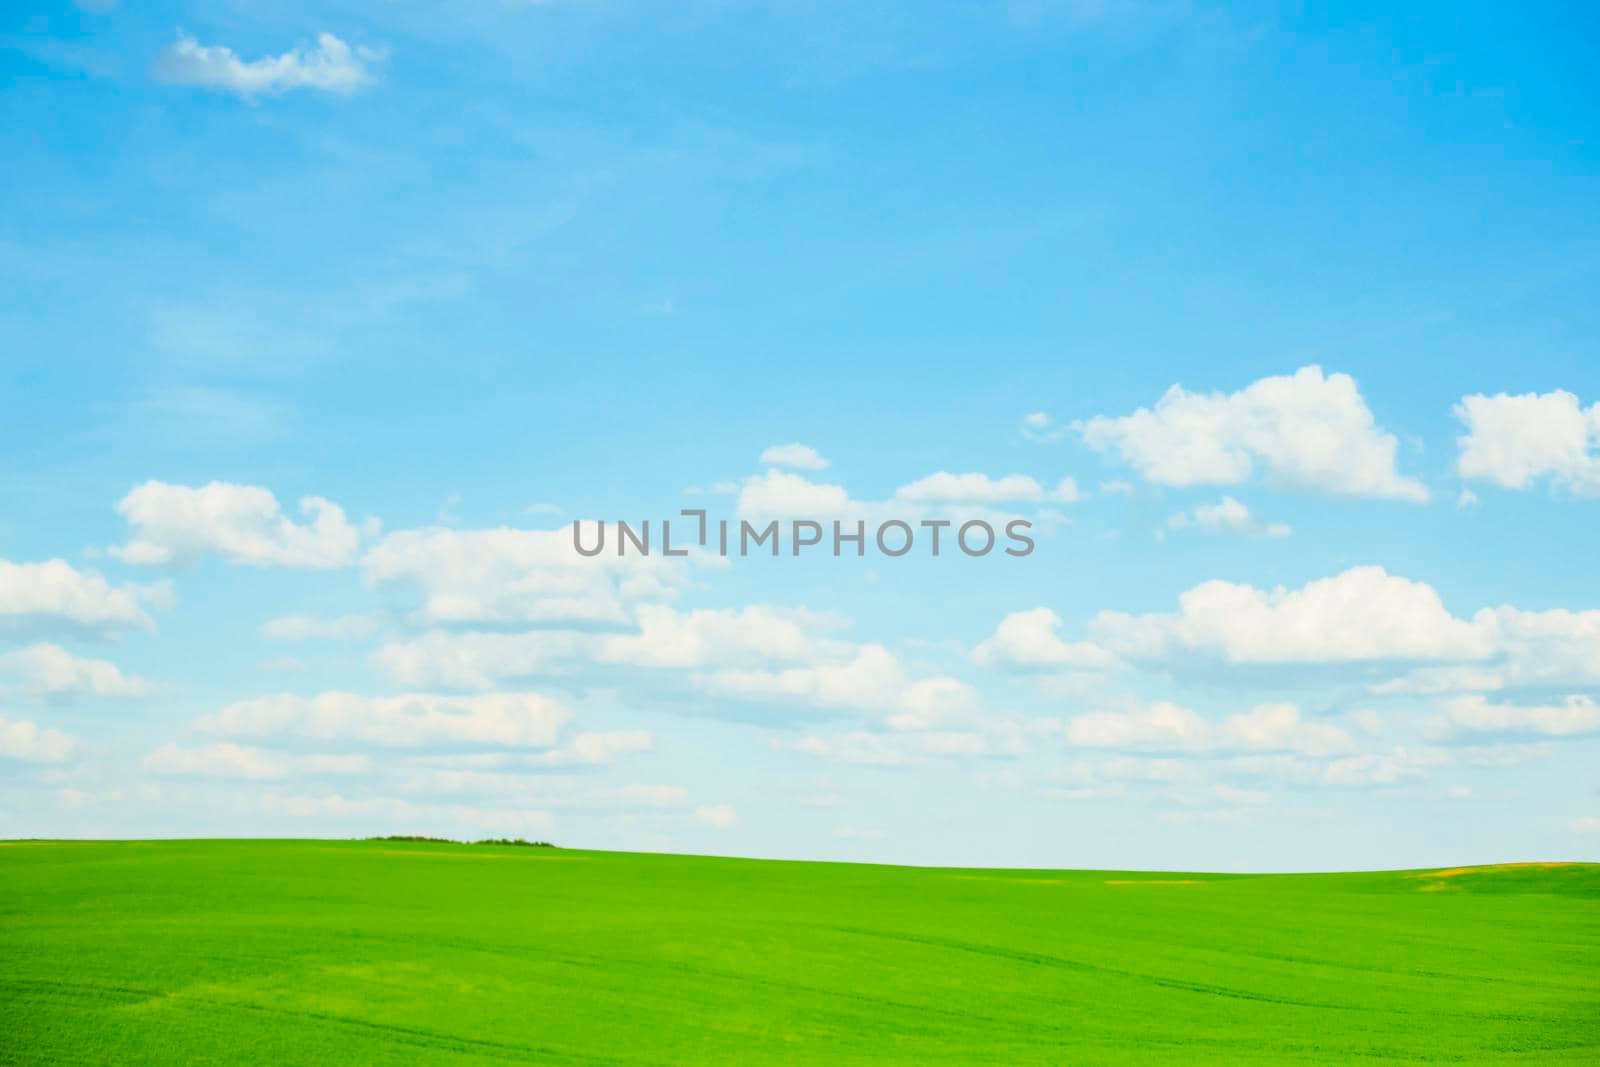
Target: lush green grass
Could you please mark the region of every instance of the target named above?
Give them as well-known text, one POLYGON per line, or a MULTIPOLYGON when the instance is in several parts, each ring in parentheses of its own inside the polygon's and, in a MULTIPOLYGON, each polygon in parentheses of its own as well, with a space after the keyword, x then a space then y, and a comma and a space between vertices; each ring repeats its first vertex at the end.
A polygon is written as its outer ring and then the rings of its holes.
POLYGON ((201 843, 0 843, 0 1062, 362 1064, 513 1062, 586 1063, 1104 1063, 1461 1062, 1600 1063, 1600 866, 1487 867, 1454 872, 1268 876, 926 869, 752 861, 420 842, 209 841, 201 843))

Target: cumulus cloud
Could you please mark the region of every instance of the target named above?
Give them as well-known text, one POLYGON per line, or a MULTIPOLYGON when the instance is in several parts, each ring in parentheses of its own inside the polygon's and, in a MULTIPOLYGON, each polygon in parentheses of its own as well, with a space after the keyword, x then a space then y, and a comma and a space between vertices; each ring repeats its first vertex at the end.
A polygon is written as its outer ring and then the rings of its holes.
POLYGON ((1600 704, 1585 695, 1572 695, 1557 705, 1520 705, 1491 702, 1481 694, 1471 694, 1446 701, 1443 705, 1447 725, 1458 730, 1473 733, 1575 737, 1600 733, 1600 704))
POLYGON ((366 756, 358 754, 338 755, 284 753, 227 742, 185 748, 169 742, 152 751, 143 761, 144 770, 159 776, 257 780, 270 780, 313 775, 346 775, 367 773, 371 764, 366 756))
POLYGON ((822 456, 812 447, 798 443, 774 445, 764 449, 759 458, 759 462, 766 465, 813 471, 822 471, 830 465, 828 460, 822 456))
POLYGON ((9 719, 0 715, 0 758, 27 762, 52 763, 64 761, 75 750, 76 742, 72 737, 53 729, 42 728, 30 721, 9 719))
POLYGON ((549 749, 571 715, 557 702, 537 693, 508 693, 461 696, 414 694, 389 697, 371 697, 335 691, 308 698, 283 693, 238 702, 197 720, 194 726, 204 733, 227 738, 301 738, 405 747, 432 745, 498 745, 549 749))
POLYGON ((740 609, 698 609, 682 613, 664 605, 641 605, 636 613, 638 633, 605 635, 595 642, 597 661, 642 666, 691 668, 745 661, 800 661, 841 654, 848 644, 825 636, 825 631, 838 624, 833 618, 805 610, 753 605, 740 609))
POLYGON ((1190 511, 1176 513, 1168 518, 1167 527, 1172 530, 1195 529, 1207 532, 1229 532, 1277 537, 1288 536, 1292 531, 1288 524, 1263 522, 1251 513, 1248 507, 1233 497, 1226 496, 1214 503, 1199 505, 1190 511))
POLYGON ((167 585, 114 587, 96 572, 79 571, 60 559, 39 563, 14 563, 0 558, 0 631, 19 633, 60 630, 94 633, 106 633, 129 629, 152 629, 154 624, 144 607, 164 605, 171 600, 167 585))
POLYGON ((1420 483, 1399 473, 1396 466, 1397 438, 1378 427, 1353 378, 1343 374, 1324 375, 1320 367, 1307 366, 1292 375, 1263 378, 1234 393, 1192 393, 1175 384, 1155 405, 1122 417, 1096 417, 1073 425, 1087 443, 1098 451, 1114 453, 1152 482, 1170 486, 1241 484, 1260 466, 1279 484, 1346 495, 1426 501, 1430 494, 1420 483))
POLYGON ((1074 717, 1067 722, 1068 742, 1081 747, 1194 753, 1259 752, 1290 752, 1322 758, 1349 750, 1353 746, 1346 732, 1334 725, 1304 720, 1295 706, 1288 704, 1264 704, 1214 723, 1187 708, 1165 701, 1121 711, 1096 711, 1074 717))
POLYGON ((1484 481, 1504 488, 1525 489, 1541 478, 1578 496, 1600 495, 1600 401, 1583 409, 1577 396, 1562 389, 1542 394, 1466 395, 1454 409, 1456 417, 1465 424, 1468 433, 1458 438, 1457 472, 1465 479, 1484 481))
POLYGON ((868 506, 852 501, 847 491, 841 486, 829 483, 814 482, 800 475, 774 469, 762 475, 747 478, 738 489, 737 512, 743 516, 815 518, 863 514, 868 506))
POLYGON ((14 685, 28 694, 50 698, 80 695, 114 698, 139 696, 149 691, 149 685, 141 679, 124 675, 116 665, 104 660, 80 657, 55 644, 36 644, 0 655, 0 679, 15 679, 14 685))
POLYGON ((779 701, 813 708, 857 711, 877 716, 898 729, 925 729, 936 724, 971 717, 979 703, 972 687, 956 679, 940 677, 913 679, 898 658, 881 644, 853 645, 850 657, 779 669, 723 669, 696 674, 693 681, 703 689, 717 695, 748 700, 779 701))
POLYGON ((593 660, 593 651, 600 639, 598 635, 566 631, 534 630, 523 632, 432 631, 410 640, 387 643, 373 654, 373 660, 391 679, 408 686, 442 686, 454 689, 490 689, 506 679, 568 673, 593 660))
POLYGON ((1029 668, 1104 670, 1116 665, 1116 657, 1100 646, 1087 642, 1065 642, 1057 634, 1063 620, 1053 611, 1043 607, 1007 615, 999 624, 993 636, 980 643, 973 651, 973 659, 981 665, 1029 668))
POLYGON ((1221 580, 1208 581, 1181 594, 1178 613, 1134 615, 1102 611, 1090 625, 1100 642, 1130 658, 1155 659, 1186 651, 1212 655, 1231 663, 1316 663, 1397 660, 1467 659, 1487 657, 1493 650, 1493 638, 1473 623, 1452 617, 1431 585, 1388 574, 1382 567, 1364 565, 1292 590, 1281 587, 1268 590, 1221 580))
POLYGON ((325 569, 345 566, 355 561, 362 533, 347 521, 344 511, 331 501, 310 495, 298 503, 308 522, 300 525, 283 515, 276 497, 265 488, 217 482, 194 488, 151 480, 129 492, 118 504, 118 510, 135 530, 130 543, 111 549, 113 555, 131 564, 152 565, 189 562, 205 555, 216 555, 228 561, 251 566, 325 569))
POLYGON ((1600 610, 1573 611, 1565 609, 1528 611, 1509 606, 1481 609, 1472 616, 1472 625, 1493 654, 1480 662, 1417 667, 1398 678, 1373 686, 1380 693, 1442 694, 1457 691, 1489 691, 1511 689, 1552 689, 1600 686, 1600 610))
POLYGON ((381 52, 367 47, 353 47, 331 33, 319 33, 315 48, 297 47, 279 55, 244 61, 230 47, 201 45, 193 36, 180 32, 176 41, 161 52, 156 61, 155 74, 168 83, 228 91, 247 98, 305 88, 346 95, 370 84, 375 78, 374 68, 382 59, 381 52))
POLYGON ((368 583, 378 588, 416 594, 422 603, 410 616, 414 622, 438 624, 516 624, 557 622, 627 622, 630 604, 670 597, 690 580, 685 559, 605 553, 588 559, 574 551, 572 529, 530 530, 507 528, 468 530, 435 528, 397 532, 384 538, 361 559, 368 583))
POLYGON ((986 505, 1021 502, 1034 503, 1047 500, 1060 503, 1070 503, 1079 500, 1081 495, 1075 480, 1069 477, 1063 479, 1052 489, 1047 490, 1034 478, 1017 473, 996 478, 977 472, 956 474, 940 471, 898 488, 895 492, 896 500, 916 504, 945 503, 986 505))

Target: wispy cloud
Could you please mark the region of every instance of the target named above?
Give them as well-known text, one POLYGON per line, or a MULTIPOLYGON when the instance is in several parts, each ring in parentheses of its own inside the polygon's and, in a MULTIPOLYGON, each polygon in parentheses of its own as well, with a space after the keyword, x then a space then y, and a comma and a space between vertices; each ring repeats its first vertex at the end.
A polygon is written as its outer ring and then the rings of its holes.
POLYGON ((170 83, 222 90, 250 98, 260 95, 276 95, 299 87, 347 95, 375 81, 374 67, 384 59, 381 51, 359 46, 354 48, 333 34, 319 33, 315 48, 297 47, 279 55, 244 61, 229 47, 203 45, 191 35, 180 31, 177 40, 159 55, 154 68, 157 77, 170 83))

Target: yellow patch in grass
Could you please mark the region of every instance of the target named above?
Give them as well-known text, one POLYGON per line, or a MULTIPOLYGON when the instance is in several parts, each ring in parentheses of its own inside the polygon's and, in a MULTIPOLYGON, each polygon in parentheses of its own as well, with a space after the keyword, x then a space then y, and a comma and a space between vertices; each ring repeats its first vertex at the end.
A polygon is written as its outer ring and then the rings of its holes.
POLYGON ((1421 872, 1409 876, 1409 877, 1434 879, 1443 878, 1452 878, 1464 875, 1523 869, 1555 869, 1576 866, 1576 863, 1563 861, 1544 861, 1540 862, 1525 862, 1459 867, 1421 872))

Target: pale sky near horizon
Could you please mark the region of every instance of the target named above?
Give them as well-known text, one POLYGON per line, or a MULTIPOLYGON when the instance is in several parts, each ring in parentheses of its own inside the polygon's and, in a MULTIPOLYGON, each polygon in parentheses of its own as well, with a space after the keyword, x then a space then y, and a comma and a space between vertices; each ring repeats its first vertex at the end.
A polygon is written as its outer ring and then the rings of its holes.
POLYGON ((1599 21, 1581 4, 1338 5, 1065 2, 940 4, 687 2, 97 3, 7 5, 0 31, 0 837, 335 836, 394 833, 545 838, 571 846, 943 864, 1277 870, 1600 858, 1600 350, 1599 21), (1027 557, 810 552, 773 558, 582 559, 570 551, 572 520, 660 520, 689 507, 723 519, 1029 519, 1037 547, 1027 557))

